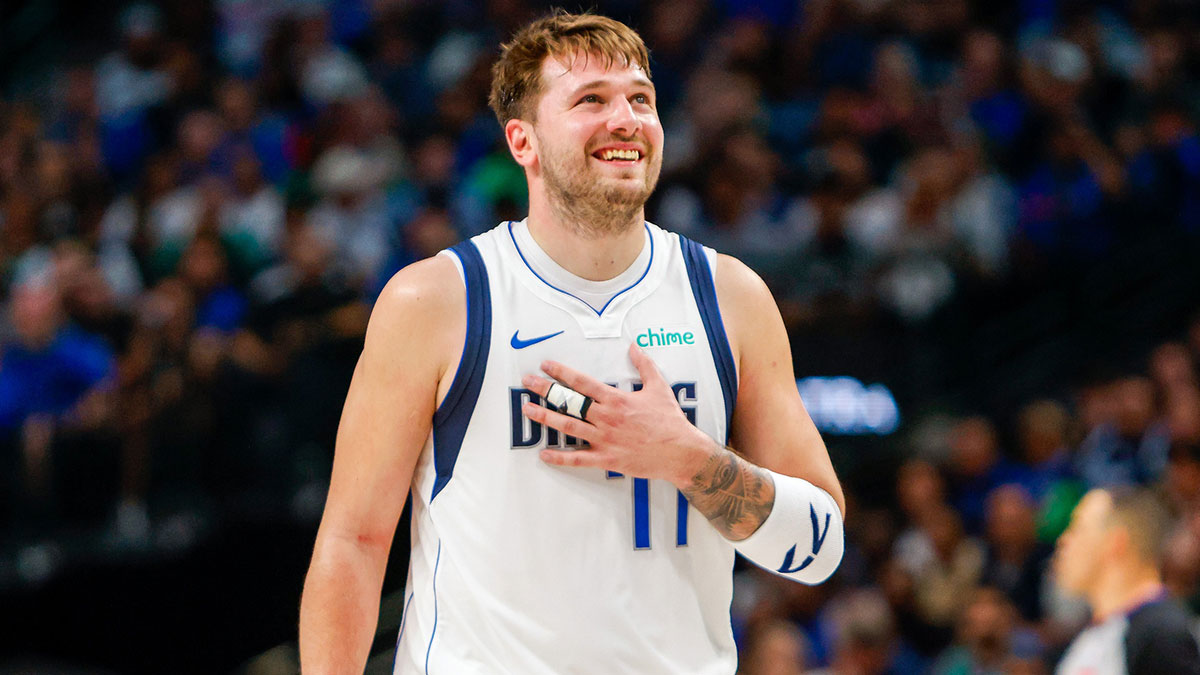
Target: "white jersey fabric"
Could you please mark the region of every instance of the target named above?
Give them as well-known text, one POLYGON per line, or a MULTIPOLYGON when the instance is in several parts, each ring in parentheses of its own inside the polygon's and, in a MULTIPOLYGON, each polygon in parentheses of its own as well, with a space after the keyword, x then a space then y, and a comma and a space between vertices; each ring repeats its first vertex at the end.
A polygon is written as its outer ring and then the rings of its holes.
POLYGON ((1126 614, 1117 613, 1102 623, 1089 626, 1077 636, 1071 644, 1056 668, 1056 675, 1127 675, 1126 664, 1125 636, 1129 623, 1126 614))
POLYGON ((598 469, 549 466, 538 458, 541 447, 576 447, 578 442, 521 416, 521 403, 539 398, 521 385, 522 375, 540 373, 539 363, 551 358, 625 390, 640 388, 640 378, 627 354, 631 342, 638 342, 655 362, 690 419, 713 438, 726 442, 736 391, 736 372, 717 306, 713 281, 716 253, 647 222, 644 252, 626 272, 609 282, 591 282, 567 273, 536 246, 523 221, 502 224, 443 253, 457 262, 467 288, 468 335, 456 376, 434 419, 434 428, 419 458, 413 481, 412 549, 394 673, 512 673, 521 675, 643 673, 733 674, 737 666, 730 619, 734 549, 669 483, 622 476, 598 469))

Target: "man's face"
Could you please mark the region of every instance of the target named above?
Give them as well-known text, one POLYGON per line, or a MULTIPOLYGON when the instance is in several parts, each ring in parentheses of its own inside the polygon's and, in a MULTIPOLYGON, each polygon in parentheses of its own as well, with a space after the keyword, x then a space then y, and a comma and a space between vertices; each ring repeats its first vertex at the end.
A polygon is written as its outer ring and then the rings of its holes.
POLYGON ((536 120, 533 124, 542 179, 551 198, 562 204, 621 209, 640 208, 653 192, 661 169, 663 133, 656 106, 655 89, 639 66, 623 66, 619 60, 608 69, 602 56, 581 54, 566 63, 547 57, 542 69, 544 92, 538 103, 536 120))
POLYGON ((1080 595, 1086 594, 1096 580, 1100 567, 1106 563, 1104 550, 1109 529, 1108 519, 1112 504, 1111 498, 1106 492, 1094 490, 1084 496, 1073 512, 1069 528, 1059 537, 1053 563, 1055 579, 1063 590, 1080 595))

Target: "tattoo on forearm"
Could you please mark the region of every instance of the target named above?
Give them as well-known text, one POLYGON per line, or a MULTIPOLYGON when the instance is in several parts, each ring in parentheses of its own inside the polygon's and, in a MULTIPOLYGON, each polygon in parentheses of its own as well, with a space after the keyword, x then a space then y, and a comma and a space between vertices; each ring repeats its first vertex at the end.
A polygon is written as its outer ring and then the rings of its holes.
POLYGON ((737 541, 750 537, 766 519, 772 510, 775 493, 775 486, 769 474, 764 470, 741 458, 728 447, 712 455, 699 472, 692 477, 691 484, 684 492, 685 497, 728 539, 737 541))

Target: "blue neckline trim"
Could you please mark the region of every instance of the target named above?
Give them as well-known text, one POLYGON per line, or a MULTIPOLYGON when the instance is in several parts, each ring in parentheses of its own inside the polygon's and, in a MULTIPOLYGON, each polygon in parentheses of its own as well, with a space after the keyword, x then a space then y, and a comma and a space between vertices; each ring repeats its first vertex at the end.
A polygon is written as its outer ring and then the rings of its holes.
POLYGON ((584 300, 573 294, 552 284, 536 272, 525 257, 518 244, 512 230, 512 221, 506 221, 510 237, 518 254, 522 261, 532 274, 547 286, 578 301, 594 313, 600 317, 607 308, 615 299, 636 286, 646 277, 653 264, 654 252, 654 241, 653 236, 648 227, 644 222, 644 227, 649 237, 650 247, 650 257, 646 267, 641 276, 629 286, 619 291, 610 298, 601 309, 597 310, 584 300))

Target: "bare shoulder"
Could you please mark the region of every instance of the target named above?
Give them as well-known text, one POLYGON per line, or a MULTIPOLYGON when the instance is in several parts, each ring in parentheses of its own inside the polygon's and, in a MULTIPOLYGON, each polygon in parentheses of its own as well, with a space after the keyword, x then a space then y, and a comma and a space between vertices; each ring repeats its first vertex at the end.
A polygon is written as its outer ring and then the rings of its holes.
POLYGON ((373 309, 364 347, 364 357, 415 361, 429 365, 437 364, 439 379, 460 349, 465 333, 465 288, 455 263, 447 256, 439 255, 413 263, 396 273, 384 287, 373 309))
POLYGON ((770 290, 760 276, 744 263, 733 256, 719 253, 715 274, 715 285, 723 320, 735 359, 740 365, 743 361, 743 345, 749 344, 748 336, 756 335, 756 344, 761 341, 757 338, 769 337, 764 332, 771 334, 783 333, 783 326, 779 311, 770 290))
POLYGON ((465 291, 455 264, 447 256, 437 255, 411 264, 397 272, 386 284, 377 301, 373 315, 384 320, 403 319, 406 315, 411 318, 411 312, 436 313, 447 309, 458 301, 465 301, 465 291))
POLYGON ((715 282, 719 298, 727 297, 731 300, 775 304, 765 283, 757 273, 744 263, 735 257, 724 254, 718 254, 715 282))

